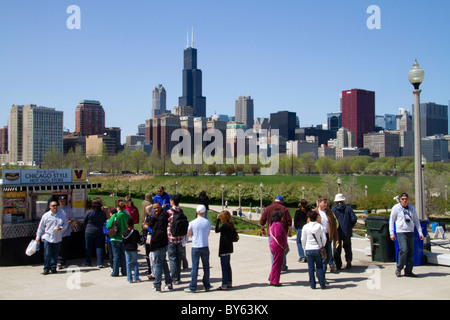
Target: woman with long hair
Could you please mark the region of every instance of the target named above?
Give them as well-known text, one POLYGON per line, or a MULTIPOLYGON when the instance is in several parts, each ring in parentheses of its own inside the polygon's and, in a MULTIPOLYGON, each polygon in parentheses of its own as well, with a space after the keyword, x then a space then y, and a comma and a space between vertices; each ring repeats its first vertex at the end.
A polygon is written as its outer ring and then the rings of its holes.
POLYGON ((230 262, 231 254, 233 251, 233 235, 236 231, 234 225, 232 217, 229 211, 225 210, 217 215, 217 220, 215 230, 216 233, 220 233, 219 251, 219 255, 221 263, 222 273, 222 285, 217 290, 226 290, 232 287, 232 271, 230 262), (220 222, 221 226, 219 227, 220 222))

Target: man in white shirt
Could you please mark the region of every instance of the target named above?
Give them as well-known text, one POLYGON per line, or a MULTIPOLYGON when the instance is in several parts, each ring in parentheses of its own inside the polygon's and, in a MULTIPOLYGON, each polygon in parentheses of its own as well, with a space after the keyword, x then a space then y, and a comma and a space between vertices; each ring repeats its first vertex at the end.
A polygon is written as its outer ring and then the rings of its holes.
POLYGON ((72 208, 67 205, 67 200, 66 196, 60 196, 58 199, 59 209, 64 213, 69 224, 67 228, 64 232, 62 236, 62 240, 60 252, 58 260, 58 266, 60 270, 65 267, 67 256, 68 258, 70 244, 71 228, 73 217, 73 213, 72 208))
POLYGON ((203 269, 203 277, 202 281, 206 292, 211 289, 210 278, 209 254, 210 256, 208 239, 211 228, 210 220, 203 218, 207 208, 203 205, 199 205, 196 210, 197 214, 197 218, 189 223, 188 232, 188 236, 192 238, 192 250, 191 252, 192 260, 191 281, 188 288, 184 291, 194 293, 197 289, 197 280, 199 264, 201 258, 203 269))
POLYGON ((63 233, 68 227, 68 223, 65 214, 60 210, 56 201, 52 201, 50 204, 50 211, 46 212, 41 219, 37 230, 36 241, 38 244, 42 238, 44 245, 44 270, 43 274, 46 275, 50 273, 57 273, 56 266, 57 268, 57 261, 61 246, 63 233))
POLYGON ((399 250, 397 262, 397 267, 395 273, 397 277, 401 277, 401 271, 405 266, 405 276, 410 277, 417 277, 412 271, 413 267, 414 245, 414 228, 417 228, 421 240, 425 239, 424 238, 419 218, 413 205, 408 204, 408 194, 402 193, 400 197, 400 203, 393 206, 390 217, 389 226, 391 240, 395 241, 396 238, 395 233, 396 233, 398 242, 399 250), (395 224, 395 230, 394 227, 394 222, 395 224))

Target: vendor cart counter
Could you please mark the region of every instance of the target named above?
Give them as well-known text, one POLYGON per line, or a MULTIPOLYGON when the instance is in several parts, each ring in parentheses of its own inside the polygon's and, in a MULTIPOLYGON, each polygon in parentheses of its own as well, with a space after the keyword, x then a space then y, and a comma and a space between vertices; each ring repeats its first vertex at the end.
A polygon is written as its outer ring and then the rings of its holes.
POLYGON ((81 220, 84 218, 88 189, 101 188, 101 184, 88 184, 85 169, 5 169, 2 173, 3 178, 0 182, 0 266, 22 265, 29 264, 41 264, 43 260, 43 248, 30 257, 24 253, 30 241, 35 239, 41 217, 48 210, 47 201, 54 197, 62 195, 66 196, 68 200, 67 205, 71 206, 74 213, 70 242, 69 259, 84 257, 85 252, 84 231, 81 220), (46 180, 39 181, 41 178, 46 180))

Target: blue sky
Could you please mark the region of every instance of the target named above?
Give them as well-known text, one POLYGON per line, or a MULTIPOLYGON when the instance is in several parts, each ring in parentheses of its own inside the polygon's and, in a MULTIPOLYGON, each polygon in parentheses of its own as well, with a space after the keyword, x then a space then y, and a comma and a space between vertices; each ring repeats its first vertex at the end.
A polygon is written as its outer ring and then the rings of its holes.
POLYGON ((43 0, 7 0, 0 3, 0 126, 7 125, 8 114, 12 104, 36 104, 64 111, 64 126, 73 132, 75 125, 75 108, 81 99, 100 100, 106 112, 106 126, 121 126, 123 142, 126 135, 135 134, 139 124, 150 118, 152 103, 152 90, 159 83, 167 89, 167 108, 173 110, 182 92, 183 51, 186 45, 186 34, 194 26, 195 46, 198 50, 198 67, 203 71, 203 94, 207 100, 207 115, 220 114, 234 115, 234 101, 240 95, 251 95, 254 101, 256 117, 269 117, 270 113, 279 110, 295 111, 299 117, 301 125, 326 123, 326 113, 339 110, 339 94, 344 90, 355 88, 376 91, 376 114, 397 113, 400 107, 410 109, 413 102, 412 88, 406 76, 416 58, 426 73, 420 101, 429 101, 447 105, 450 99, 450 18, 450 0, 419 1, 415 0, 284 0, 166 0, 162 1, 142 0, 119 1, 43 0), (69 5, 78 5, 81 11, 81 30, 68 30, 66 22, 71 15, 66 12, 69 5), (365 12, 371 4, 380 7, 380 29, 370 30, 365 23, 373 14, 365 12))

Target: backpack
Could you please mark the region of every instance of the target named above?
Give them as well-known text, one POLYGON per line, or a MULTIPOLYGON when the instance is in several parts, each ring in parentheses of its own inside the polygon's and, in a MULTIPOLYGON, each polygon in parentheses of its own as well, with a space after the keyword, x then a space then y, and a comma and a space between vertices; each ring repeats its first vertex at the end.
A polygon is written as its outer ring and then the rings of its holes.
POLYGON ((187 233, 189 224, 188 220, 186 216, 180 208, 179 211, 177 211, 172 209, 174 213, 171 228, 170 230, 172 235, 177 237, 180 236, 185 236, 187 233))

